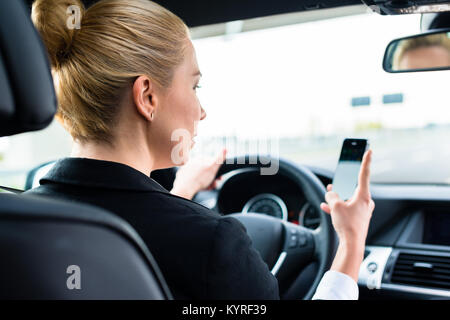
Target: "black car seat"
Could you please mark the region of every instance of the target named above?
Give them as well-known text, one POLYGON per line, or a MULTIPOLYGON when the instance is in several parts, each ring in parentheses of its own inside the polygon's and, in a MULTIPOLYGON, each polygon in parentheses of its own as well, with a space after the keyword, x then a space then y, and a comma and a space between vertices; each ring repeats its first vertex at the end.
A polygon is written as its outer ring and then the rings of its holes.
MULTIPOLYGON (((102 209, 91 206, 31 196, 0 193, 0 299, 170 299, 171 295, 157 266, 150 253, 138 235, 125 221, 102 209)), ((0 1, 0 137, 44 128, 52 121, 56 108, 56 100, 46 52, 21 0, 0 1)))

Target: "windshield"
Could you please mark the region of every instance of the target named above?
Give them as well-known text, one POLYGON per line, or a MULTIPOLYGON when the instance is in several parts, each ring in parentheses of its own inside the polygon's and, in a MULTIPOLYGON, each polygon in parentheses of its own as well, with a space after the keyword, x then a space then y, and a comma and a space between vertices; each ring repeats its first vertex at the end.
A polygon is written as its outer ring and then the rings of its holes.
MULTIPOLYGON (((385 48, 392 39, 420 32, 420 15, 382 16, 361 10, 359 14, 257 30, 203 38, 193 40, 202 74, 201 87, 197 92, 208 117, 199 124, 197 141, 192 155, 211 155, 225 145, 230 156, 248 153, 268 153, 300 163, 332 170, 336 167, 343 139, 347 137, 368 138, 373 152, 372 183, 450 183, 450 112, 446 111, 450 103, 448 84, 449 71, 395 74, 388 74, 382 70, 382 60, 385 48)), ((58 123, 54 122, 50 127, 42 131, 0 138, 0 184, 23 189, 27 172, 37 165, 70 155, 71 139, 58 123)), ((239 29, 243 24, 238 22, 227 26, 227 30, 239 29)))
POLYGON ((361 14, 255 31, 194 40, 203 76, 199 96, 208 117, 199 125, 199 136, 204 138, 193 151, 204 153, 216 148, 228 137, 230 153, 243 154, 256 139, 276 139, 279 156, 304 164, 335 170, 343 141, 345 137, 368 138, 373 151, 372 182, 383 183, 450 183, 450 111, 450 91, 448 87, 449 71, 394 74, 383 72, 382 60, 386 46, 392 39, 420 32, 420 15, 386 16, 366 12, 361 14))

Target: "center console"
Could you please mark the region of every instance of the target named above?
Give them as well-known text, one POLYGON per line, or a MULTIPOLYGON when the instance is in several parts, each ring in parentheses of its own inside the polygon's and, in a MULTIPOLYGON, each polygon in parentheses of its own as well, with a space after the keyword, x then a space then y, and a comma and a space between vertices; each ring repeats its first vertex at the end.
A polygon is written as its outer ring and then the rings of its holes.
POLYGON ((413 297, 428 298, 437 297, 450 299, 450 211, 435 207, 421 210, 411 214, 410 218, 393 247, 367 246, 365 258, 360 268, 358 284, 363 290, 379 290, 392 291, 410 294, 409 298, 413 297))

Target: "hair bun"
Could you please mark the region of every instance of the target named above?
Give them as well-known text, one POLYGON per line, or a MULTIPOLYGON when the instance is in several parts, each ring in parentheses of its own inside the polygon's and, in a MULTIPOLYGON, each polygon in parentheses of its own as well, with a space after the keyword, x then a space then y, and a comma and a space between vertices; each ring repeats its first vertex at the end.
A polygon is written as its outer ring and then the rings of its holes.
POLYGON ((31 16, 34 24, 40 34, 47 49, 52 67, 58 68, 70 55, 74 36, 80 27, 82 15, 84 14, 85 10, 84 6, 80 0, 37 0, 33 3, 31 16))

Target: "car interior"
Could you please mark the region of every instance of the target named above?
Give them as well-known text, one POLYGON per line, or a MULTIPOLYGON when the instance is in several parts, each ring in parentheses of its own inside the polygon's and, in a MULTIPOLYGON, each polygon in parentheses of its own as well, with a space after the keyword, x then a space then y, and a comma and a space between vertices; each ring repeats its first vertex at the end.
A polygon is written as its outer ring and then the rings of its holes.
MULTIPOLYGON (((355 131, 347 131, 344 125, 336 127, 337 134, 315 133, 330 126, 326 123, 308 129, 314 139, 301 142, 287 139, 272 143, 288 151, 276 155, 244 148, 231 153, 216 175, 222 180, 214 189, 198 192, 192 200, 222 215, 234 217, 244 224, 255 247, 279 282, 280 298, 286 300, 311 299, 323 274, 330 268, 338 241, 329 216, 320 209, 328 184, 332 183, 338 152, 343 138, 350 135, 369 137, 375 154, 379 145, 384 157, 374 164, 371 194, 376 206, 370 224, 363 262, 360 267, 358 283, 360 300, 422 299, 450 299, 450 177, 448 164, 450 145, 446 137, 450 118, 423 104, 413 126, 403 121, 399 130, 389 129, 394 117, 407 118, 414 112, 402 108, 408 101, 408 93, 387 92, 371 114, 362 112, 378 103, 366 93, 375 88, 351 88, 351 84, 368 82, 365 77, 348 83, 335 83, 330 93, 354 89, 346 114, 333 113, 330 122, 350 114, 358 122, 355 131), (397 109, 385 116, 379 111, 392 105, 397 109), (275 163, 277 168, 276 174, 261 174, 275 163), (308 156, 294 154, 296 148, 308 151, 308 156), (400 165, 394 166, 389 159, 392 155, 400 165), (424 147, 431 140, 437 147, 424 147), (389 147, 400 151, 391 154, 389 147)), ((31 1, 0 1, 0 252, 4 258, 0 264, 0 299, 134 299, 171 300, 172 296, 156 261, 136 231, 124 220, 105 210, 90 205, 20 194, 35 187, 62 154, 58 153, 32 159, 45 146, 25 141, 25 135, 47 134, 40 140, 42 144, 60 131, 45 131, 52 126, 57 103, 47 55, 41 40, 30 19, 31 1), (74 261, 81 261, 91 272, 84 274, 83 291, 67 290, 66 280, 74 261), (13 163, 27 163, 19 172, 13 163), (23 154, 13 151, 19 148, 28 149, 23 154)), ((444 88, 450 67, 450 2, 431 0, 404 1, 372 0, 242 1, 163 0, 155 1, 181 17, 189 27, 202 62, 202 50, 229 50, 218 47, 240 41, 240 35, 277 31, 301 25, 314 36, 314 23, 346 24, 347 18, 362 16, 362 22, 372 19, 379 25, 398 26, 398 34, 386 41, 390 34, 384 36, 378 49, 382 54, 377 61, 370 61, 357 42, 363 38, 348 39, 356 46, 348 49, 343 39, 342 49, 361 57, 361 63, 369 63, 391 81, 385 86, 398 82, 427 81, 420 90, 423 98, 419 103, 432 104, 434 100, 426 98, 444 88), (448 63, 431 59, 431 50, 424 66, 409 65, 400 61, 408 45, 415 40, 442 44, 449 57, 448 63), (403 22, 418 27, 414 31, 402 26, 403 22), (436 85, 437 90, 426 91, 436 85)), ((177 167, 152 172, 151 177, 168 190, 172 189, 177 167)), ((242 115, 250 132, 259 138, 258 125, 264 123, 252 110, 242 115)), ((304 49, 339 65, 332 57, 334 46, 327 53, 306 44, 304 49)), ((309 61, 321 78, 334 71, 321 67, 319 62, 309 61)), ((382 32, 368 26, 361 37, 369 39, 382 32)), ((288 127, 289 113, 274 115, 281 126, 288 127)), ((321 116, 320 106, 313 103, 303 108, 316 112, 316 122, 321 116)), ((301 90, 322 82, 314 77, 301 84, 301 90)), ((302 42, 303 33, 294 38, 281 38, 286 42, 302 42)), ((329 37, 345 37, 324 26, 329 37)), ((278 70, 282 63, 274 59, 266 62, 278 70)), ((359 68, 357 62, 342 66, 342 70, 359 68)), ((204 71, 206 77, 205 66, 221 64, 216 60, 205 60, 204 71)), ((295 83, 284 86, 285 90, 298 91, 295 83)), ((221 142, 222 136, 209 139, 209 145, 221 142)), ((205 92, 205 100, 214 102, 212 95, 205 92)), ((97 1, 84 0, 86 8, 97 1)), ((235 126, 233 136, 239 135, 239 127, 235 126)), ((445 92, 437 99, 445 99, 445 92)), ((267 41, 264 45, 276 47, 267 41)))

